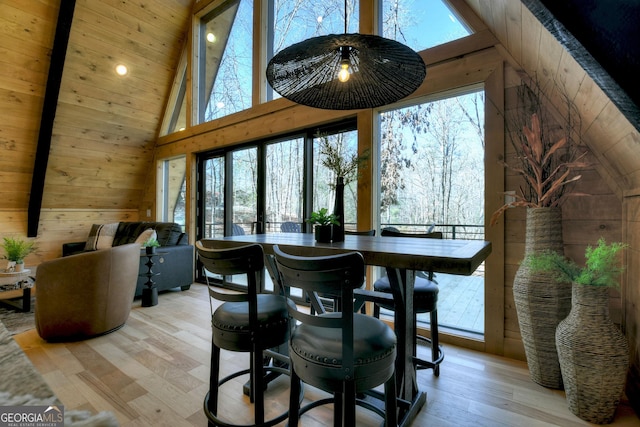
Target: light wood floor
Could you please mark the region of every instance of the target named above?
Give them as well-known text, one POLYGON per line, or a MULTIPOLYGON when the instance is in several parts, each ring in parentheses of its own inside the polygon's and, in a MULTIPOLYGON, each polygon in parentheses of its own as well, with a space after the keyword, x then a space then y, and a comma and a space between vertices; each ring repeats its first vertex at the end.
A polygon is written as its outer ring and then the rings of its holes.
MULTIPOLYGON (((206 420, 202 412, 202 401, 208 387, 210 344, 210 315, 205 285, 194 284, 189 291, 162 294, 157 307, 144 308, 136 301, 128 322, 123 328, 109 335, 77 343, 51 344, 41 341, 34 329, 14 337, 63 403, 66 409, 110 410, 116 414, 122 426, 206 426, 206 420)), ((418 372, 420 389, 427 391, 427 403, 418 416, 414 426, 560 426, 564 427, 590 425, 571 414, 567 407, 563 392, 544 388, 530 381, 525 363, 445 345, 445 358, 438 379, 429 371, 418 372)), ((247 377, 241 377, 225 387, 221 401, 221 414, 236 423, 251 423, 251 407, 240 390, 247 377)), ((277 413, 286 409, 288 391, 287 376, 270 385, 267 405, 269 413, 277 413)), ((332 426, 331 407, 316 409, 303 417, 301 426, 332 426)), ((613 427, 640 426, 640 421, 624 400, 618 409, 613 427)), ((224 352, 221 370, 229 372, 246 366, 247 356, 224 352)), ((358 426, 376 426, 380 424, 380 419, 363 411, 358 413, 358 426)), ((315 399, 323 393, 306 387, 305 399, 315 399)))

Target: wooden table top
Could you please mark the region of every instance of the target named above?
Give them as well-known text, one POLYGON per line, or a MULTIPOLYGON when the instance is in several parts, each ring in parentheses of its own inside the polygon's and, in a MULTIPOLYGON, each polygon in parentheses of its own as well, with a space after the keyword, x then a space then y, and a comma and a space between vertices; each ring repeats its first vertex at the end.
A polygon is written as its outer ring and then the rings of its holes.
POLYGON ((202 240, 215 242, 214 247, 231 247, 253 243, 261 244, 266 253, 271 253, 273 245, 278 245, 286 252, 302 256, 310 256, 329 255, 353 251, 358 251, 363 255, 366 264, 387 267, 464 275, 471 275, 477 268, 491 253, 491 242, 476 240, 459 240, 401 237, 346 235, 344 242, 328 243, 317 243, 312 233, 275 233, 220 237, 202 240))

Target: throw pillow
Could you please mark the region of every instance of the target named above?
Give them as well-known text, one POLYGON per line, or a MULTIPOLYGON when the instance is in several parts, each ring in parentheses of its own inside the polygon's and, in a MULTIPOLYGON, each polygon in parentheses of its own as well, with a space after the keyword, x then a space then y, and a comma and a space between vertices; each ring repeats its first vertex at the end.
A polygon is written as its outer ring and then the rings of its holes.
POLYGON ((157 235, 155 230, 150 228, 149 228, 144 231, 136 238, 135 243, 141 245, 151 238, 157 239, 157 235))
POLYGON ((111 223, 109 224, 94 224, 91 229, 84 249, 87 251, 110 248, 112 245, 119 223, 111 223))

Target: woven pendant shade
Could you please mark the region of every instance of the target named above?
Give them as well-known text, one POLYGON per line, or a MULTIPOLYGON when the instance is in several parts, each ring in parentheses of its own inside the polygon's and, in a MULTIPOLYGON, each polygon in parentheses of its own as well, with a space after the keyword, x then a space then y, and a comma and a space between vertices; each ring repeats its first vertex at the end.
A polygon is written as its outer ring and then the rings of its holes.
POLYGON ((309 39, 286 48, 273 57, 267 67, 266 76, 273 89, 282 96, 294 102, 316 108, 338 110, 373 108, 396 102, 414 92, 422 83, 426 75, 426 67, 423 60, 415 51, 396 41, 373 35, 355 34, 333 34, 309 39), (349 79, 345 82, 338 80, 338 74, 347 57, 350 71, 349 79))

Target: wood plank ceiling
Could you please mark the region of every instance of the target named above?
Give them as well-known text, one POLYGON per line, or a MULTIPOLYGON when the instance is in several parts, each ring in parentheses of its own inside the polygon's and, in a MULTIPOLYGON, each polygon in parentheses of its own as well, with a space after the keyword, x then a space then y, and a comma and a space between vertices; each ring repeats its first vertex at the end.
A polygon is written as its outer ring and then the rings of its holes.
MULTIPOLYGON (((42 203, 42 208, 138 209, 152 161, 154 147, 165 104, 189 25, 192 0, 155 0, 150 2, 118 0, 77 0, 61 82, 42 203), (115 66, 121 63, 128 67, 129 73, 122 77, 115 74, 115 66)), ((60 1, 35 0, 26 2, 19 0, 4 0, 0 6, 0 33, 3 39, 0 45, 0 62, 4 75, 0 81, 0 106, 3 116, 0 132, 0 146, 5 149, 0 164, 3 184, 15 183, 11 188, 0 188, 2 207, 6 209, 23 209, 27 206, 33 163, 51 51, 60 1)))
POLYGON ((164 106, 183 44, 190 10, 190 0, 179 1, 169 0, 146 2, 124 2, 116 0, 85 0, 77 3, 64 71, 43 202, 44 207, 58 208, 82 206, 88 208, 137 208, 141 199, 164 106), (115 66, 122 63, 130 70, 123 78, 115 73, 115 66))
MULTIPOLYGON (((58 102, 42 202, 42 209, 139 210, 153 165, 153 151, 164 107, 188 29, 192 0, 77 0, 58 102), (127 64, 130 71, 126 77, 118 77, 113 70, 117 63, 127 64)), ((3 71, 0 80, 0 110, 3 116, 0 131, 0 202, 3 210, 23 211, 28 205, 35 150, 51 50, 60 0, 3 0, 0 5, 0 65, 3 71)), ((638 142, 638 134, 592 80, 585 78, 585 72, 548 33, 520 1, 502 0, 464 0, 484 21, 500 40, 503 53, 530 74, 537 72, 565 82, 582 110, 585 136, 604 167, 604 175, 620 197, 624 192, 640 189, 640 152, 634 149, 638 142)))

